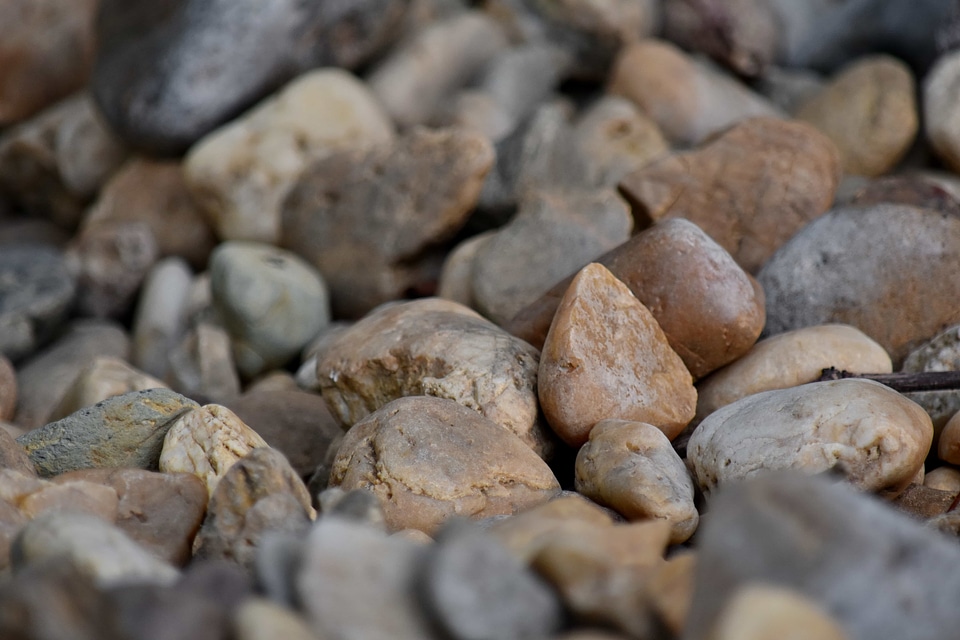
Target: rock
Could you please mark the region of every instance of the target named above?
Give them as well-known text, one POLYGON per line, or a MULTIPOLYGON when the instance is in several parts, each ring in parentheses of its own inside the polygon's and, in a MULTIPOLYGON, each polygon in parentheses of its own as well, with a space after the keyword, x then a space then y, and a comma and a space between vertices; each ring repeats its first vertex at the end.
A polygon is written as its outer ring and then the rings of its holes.
POLYGON ((665 627, 677 637, 681 637, 685 628, 695 587, 696 552, 681 552, 672 555, 667 561, 653 570, 649 576, 645 589, 651 609, 665 627))
POLYGON ((131 392, 110 398, 43 427, 26 433, 17 440, 26 450, 41 476, 50 476, 77 469, 96 468, 135 467, 149 470, 157 468, 165 436, 176 420, 198 404, 166 388, 131 392))
POLYGON ((399 538, 392 537, 363 525, 338 518, 322 518, 306 539, 303 559, 296 573, 297 596, 317 637, 341 638, 352 640, 371 640, 388 637, 398 640, 420 640, 433 637, 427 621, 418 609, 413 591, 414 573, 423 553, 421 545, 399 538))
POLYGON ((475 309, 473 282, 473 265, 480 248, 496 234, 496 230, 490 230, 471 237, 459 243, 447 256, 443 264, 438 283, 436 295, 441 298, 455 302, 475 309))
POLYGON ((88 514, 67 512, 47 512, 36 517, 23 528, 11 548, 14 572, 30 564, 56 558, 75 566, 101 586, 136 583, 168 585, 175 581, 180 573, 170 565, 154 556, 115 527, 99 518, 88 514))
POLYGON ((847 325, 819 325, 786 332, 761 340, 741 358, 713 374, 698 385, 697 422, 701 421, 716 410, 739 399, 759 392, 792 387, 818 380, 824 369, 832 367, 853 373, 892 373, 892 363, 883 348, 860 331, 847 325))
POLYGON ((488 241, 478 249, 472 265, 472 292, 479 311, 500 325, 504 324, 558 280, 585 264, 629 239, 633 223, 627 206, 612 190, 590 191, 559 190, 531 193, 523 201, 517 214, 488 241))
POLYGON ((814 221, 798 233, 769 260, 758 277, 767 295, 767 322, 764 333, 771 335, 806 326, 830 323, 844 323, 858 328, 881 345, 890 355, 895 368, 911 350, 943 329, 960 321, 960 311, 951 302, 953 280, 950 276, 960 264, 960 219, 934 212, 896 205, 879 205, 865 209, 853 207, 836 209, 814 221), (928 285, 932 282, 943 283, 933 291, 928 285), (903 237, 911 238, 909 243, 900 242, 903 237))
POLYGON ((742 586, 758 582, 792 589, 822 606, 854 639, 906 637, 929 640, 949 635, 960 619, 951 596, 960 585, 952 568, 960 557, 955 543, 893 511, 887 506, 840 483, 785 473, 766 475, 726 489, 710 506, 711 515, 698 539, 700 543, 695 594, 685 636, 692 638, 704 637, 731 598, 742 586))
MULTIPOLYGON (((596 260, 622 281, 655 317, 673 349, 683 360, 691 374, 698 378, 740 357, 756 342, 764 323, 763 293, 758 284, 736 264, 731 256, 691 222, 681 219, 670 219, 654 225, 596 260)), ((572 274, 519 313, 506 327, 512 333, 536 346, 542 346, 557 308, 572 279, 572 274)))
POLYGON ((13 419, 17 408, 17 404, 18 394, 16 372, 11 362, 5 357, 0 354, 0 421, 10 422, 13 419))
POLYGON ((648 422, 664 432, 672 440, 694 416, 696 396, 691 377, 679 356, 671 349, 663 332, 650 312, 636 299, 628 288, 600 264, 592 263, 579 272, 564 295, 545 340, 538 375, 538 393, 542 409, 552 429, 571 446, 583 445, 597 421, 609 418, 648 422))
MULTIPOLYGON (((904 360, 901 368, 901 372, 931 372, 960 370, 960 325, 954 325, 941 332, 910 353, 904 360)), ((935 430, 935 444, 947 421, 960 411, 960 393, 955 390, 915 392, 904 395, 925 409, 931 417, 935 430)))
POLYGON ((184 163, 184 170, 192 194, 213 224, 220 239, 276 243, 279 237, 282 202, 304 169, 314 162, 339 150, 359 150, 392 142, 394 137, 393 125, 366 86, 350 73, 340 69, 331 68, 312 71, 297 78, 248 113, 207 135, 192 147, 184 163))
POLYGON ((772 66, 765 70, 763 74, 756 82, 755 89, 787 113, 792 115, 796 113, 800 106, 822 90, 826 83, 825 79, 815 72, 808 69, 794 68, 787 68, 772 66))
POLYGON ((52 337, 65 320, 76 291, 76 281, 67 270, 62 254, 55 249, 41 245, 28 245, 17 247, 5 247, 0 255, 0 333, 0 354, 11 360, 16 361, 30 355, 52 337))
POLYGON ((960 460, 960 416, 960 412, 948 420, 940 434, 937 451, 938 457, 945 462, 952 464, 957 464, 960 460))
POLYGON ((390 530, 416 528, 430 534, 444 521, 455 514, 477 518, 513 513, 548 500, 559 491, 559 485, 550 470, 525 443, 505 429, 451 400, 421 396, 395 400, 354 425, 346 435, 334 462, 330 484, 347 490, 364 488, 379 496, 390 530))
POLYGON ((168 474, 138 469, 125 468, 121 469, 85 469, 61 474, 52 480, 57 483, 95 483, 114 490, 118 500, 112 520, 115 526, 156 556, 176 566, 184 566, 192 557, 192 548, 194 537, 200 528, 207 506, 207 492, 202 482, 193 475, 184 473, 168 474))
MULTIPOLYGON (((4 217, 7 213, 0 211, 0 246, 14 246, 26 244, 45 244, 63 251, 71 237, 67 231, 53 222, 47 219, 32 217, 4 217)), ((0 193, 0 198, 4 197, 0 193)))
POLYGON ((253 568, 255 554, 261 538, 266 531, 284 531, 295 532, 307 530, 315 514, 307 489, 281 452, 268 447, 252 449, 247 455, 228 468, 212 493, 205 520, 194 545, 196 557, 232 561, 247 569, 253 568))
POLYGON ((438 21, 419 30, 398 47, 375 68, 369 78, 370 89, 394 121, 402 128, 429 124, 446 100, 467 83, 508 44, 502 29, 485 12, 467 11, 438 21))
POLYGON ((679 217, 691 220, 732 255, 747 272, 756 272, 779 247, 790 239, 801 227, 820 216, 830 207, 840 176, 839 158, 833 143, 806 123, 768 119, 750 119, 724 132, 696 150, 671 154, 625 177, 619 187, 633 208, 638 227, 665 219, 679 217))
POLYGON ((240 381, 234 362, 229 334, 217 323, 201 321, 185 335, 181 341, 169 354, 169 367, 166 380, 174 388, 193 398, 206 402, 228 402, 240 395, 241 387, 240 381))
POLYGON ((792 590, 766 585, 754 585, 746 584, 735 593, 721 611, 709 637, 713 640, 761 640, 788 636, 800 640, 845 640, 849 637, 838 622, 813 601, 792 590))
POLYGON ((213 302, 231 338, 234 359, 241 374, 249 379, 266 370, 284 365, 308 343, 330 320, 329 301, 324 281, 313 267, 294 254, 269 245, 251 242, 227 242, 219 245, 211 256, 210 267, 213 302))
POLYGON ((841 201, 839 195, 833 206, 847 205, 870 206, 885 203, 905 204, 920 208, 929 209, 960 216, 960 201, 950 188, 933 176, 918 174, 910 175, 892 175, 869 181, 865 186, 857 190, 845 201, 841 201))
POLYGON ((956 495, 948 491, 944 491, 928 487, 915 481, 901 494, 890 505, 911 517, 921 521, 928 521, 949 511, 956 495))
POLYGON ((0 18, 0 23, 17 26, 16 32, 5 38, 0 53, 0 59, 7 61, 0 79, 0 129, 29 116, 56 100, 78 89, 85 83, 92 64, 95 44, 93 28, 98 4, 97 0, 85 0, 64 6, 53 0, 18 0, 4 5, 0 18))
POLYGON ((526 343, 513 337, 462 305, 438 299, 424 299, 383 307, 355 324, 337 339, 318 363, 317 374, 324 397, 332 413, 344 426, 349 427, 395 399, 406 396, 427 395, 454 400, 506 428, 541 455, 549 453, 553 443, 540 419, 536 393, 538 352, 526 343))
POLYGON ((799 108, 797 117, 814 125, 835 143, 840 153, 843 170, 848 174, 879 176, 891 170, 904 156, 913 142, 919 127, 914 82, 909 68, 897 59, 887 56, 872 56, 863 58, 844 68, 822 90, 799 108))
POLYGON ((117 493, 113 488, 78 479, 55 484, 44 482, 43 486, 18 501, 17 505, 22 515, 29 519, 34 519, 44 512, 61 512, 82 513, 94 516, 108 523, 113 523, 117 515, 118 499, 117 493))
POLYGON ((925 474, 923 485, 930 488, 951 493, 954 497, 960 493, 960 470, 946 466, 941 466, 925 474))
POLYGON ((699 425, 689 441, 687 452, 697 482, 705 492, 734 480, 741 480, 770 470, 795 469, 812 474, 837 468, 857 488, 894 497, 906 489, 923 463, 932 442, 933 430, 929 417, 919 406, 879 383, 860 379, 848 379, 807 384, 788 389, 763 392, 744 398, 714 412, 699 425))
MULTIPOLYGON (((383 508, 377 495, 364 489, 358 489, 346 491, 339 487, 330 487, 317 494, 316 499, 323 514, 360 522, 385 532, 387 528, 383 508)), ((413 529, 402 531, 419 531, 413 529)), ((422 532, 418 532, 425 536, 422 532)))
POLYGON ((12 435, 4 429, 0 429, 0 469, 7 469, 31 476, 36 476, 36 471, 34 465, 29 456, 12 435))
POLYGON ((924 81, 922 99, 926 138, 941 159, 955 171, 960 167, 960 118, 951 107, 955 99, 957 83, 960 79, 960 52, 954 52, 943 55, 935 64, 924 81))
POLYGON ((79 320, 73 322, 56 342, 19 366, 17 378, 19 400, 14 421, 18 425, 28 429, 40 427, 49 422, 49 417, 77 376, 97 356, 129 358, 130 341, 120 326, 111 322, 88 320, 79 320))
POLYGON ((131 144, 154 155, 176 155, 286 81, 307 70, 327 65, 352 68, 362 63, 384 45, 405 10, 405 4, 394 0, 366 0, 345 5, 323 2, 303 6, 291 4, 265 6, 255 2, 221 3, 197 0, 131 7, 117 0, 103 0, 97 34, 99 49, 91 89, 112 128, 131 144))
POLYGON ((133 335, 132 362, 147 373, 161 379, 167 378, 170 361, 170 354, 186 330, 186 313, 192 278, 192 273, 185 261, 177 257, 161 259, 151 269, 143 283, 134 315, 132 331, 133 335))
POLYGON ((401 297, 421 281, 430 267, 430 249, 453 236, 463 226, 477 201, 481 185, 494 159, 492 145, 482 135, 459 129, 430 130, 419 128, 401 137, 393 146, 380 147, 367 152, 341 152, 311 165, 301 176, 284 205, 282 220, 282 243, 318 268, 330 288, 335 317, 359 317, 379 304, 401 297))
POLYGON ((559 629, 562 621, 561 607, 556 595, 519 560, 491 536, 472 526, 453 522, 439 532, 438 541, 429 552, 420 571, 419 595, 424 607, 448 637, 460 639, 510 639, 547 637, 559 629))
POLYGON ((700 144, 713 135, 741 121, 756 117, 778 118, 784 115, 767 100, 724 74, 689 57, 674 45, 663 41, 649 39, 625 47, 619 53, 610 76, 609 91, 632 101, 657 124, 669 140, 676 145, 689 146, 700 144))
POLYGON ((316 636, 304 620, 299 616, 289 609, 267 599, 254 597, 246 600, 239 606, 233 617, 233 632, 236 640, 273 640, 277 638, 283 638, 287 640, 316 640, 316 636))
POLYGON ((694 504, 694 484, 682 460, 673 449, 665 435, 657 428, 649 424, 619 420, 602 420, 591 430, 589 439, 576 455, 576 490, 602 505, 612 508, 631 520, 658 519, 667 521, 671 527, 671 544, 678 544, 687 540, 695 531, 700 517, 694 504))
POLYGON ((97 357, 83 370, 76 377, 51 415, 50 420, 55 421, 66 417, 80 410, 112 397, 135 391, 167 387, 164 383, 134 368, 122 359, 111 357, 97 357))

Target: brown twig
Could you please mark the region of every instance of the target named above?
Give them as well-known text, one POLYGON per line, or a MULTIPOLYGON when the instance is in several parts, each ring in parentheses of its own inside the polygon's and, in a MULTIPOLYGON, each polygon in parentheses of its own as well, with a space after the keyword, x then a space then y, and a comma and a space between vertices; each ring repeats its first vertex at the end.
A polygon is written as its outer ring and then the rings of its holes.
POLYGON ((845 379, 851 378, 872 380, 883 384, 900 393, 945 390, 960 390, 960 371, 904 373, 876 374, 870 373, 864 374, 852 373, 831 367, 823 369, 817 381, 823 381, 845 379))

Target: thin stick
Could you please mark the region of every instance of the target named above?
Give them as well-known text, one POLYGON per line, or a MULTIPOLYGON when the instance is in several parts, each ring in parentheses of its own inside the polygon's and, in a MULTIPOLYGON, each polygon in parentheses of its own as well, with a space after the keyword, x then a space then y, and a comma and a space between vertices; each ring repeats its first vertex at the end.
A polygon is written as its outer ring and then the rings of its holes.
POLYGON ((835 380, 852 378, 857 379, 866 379, 879 382, 901 393, 944 390, 960 390, 960 371, 876 374, 858 374, 830 367, 822 370, 819 381, 835 380))

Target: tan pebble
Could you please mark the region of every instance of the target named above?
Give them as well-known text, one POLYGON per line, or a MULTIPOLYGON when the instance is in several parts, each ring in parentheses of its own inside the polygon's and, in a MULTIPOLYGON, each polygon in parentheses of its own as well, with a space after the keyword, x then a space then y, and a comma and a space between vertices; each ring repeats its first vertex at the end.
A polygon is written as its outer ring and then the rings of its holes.
POLYGON ((848 636, 840 625, 816 604, 800 594, 790 590, 770 585, 755 585, 741 588, 724 607, 710 635, 709 640, 831 640, 846 640, 848 636))
POLYGON ((21 512, 31 519, 44 512, 68 510, 88 513, 112 523, 116 520, 119 501, 117 493, 113 488, 87 481, 75 481, 61 484, 48 485, 24 498, 19 505, 21 512))
POLYGON ((941 466, 925 474, 923 484, 928 487, 956 494, 960 493, 960 470, 947 466, 941 466))
POLYGON ((940 435, 938 446, 938 457, 945 462, 952 464, 960 464, 960 413, 953 416, 945 425, 940 435))

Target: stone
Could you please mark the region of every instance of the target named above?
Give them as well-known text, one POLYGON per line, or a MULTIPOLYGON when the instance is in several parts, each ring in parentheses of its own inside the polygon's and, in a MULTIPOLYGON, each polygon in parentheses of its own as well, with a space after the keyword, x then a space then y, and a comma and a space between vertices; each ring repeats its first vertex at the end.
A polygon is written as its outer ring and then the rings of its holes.
POLYGON ((631 204, 639 229, 655 221, 678 217, 690 219, 733 256, 746 271, 755 273, 774 252, 806 224, 824 214, 831 205, 840 177, 839 157, 833 142, 806 123, 763 118, 747 120, 727 130, 695 150, 670 154, 626 176, 620 183, 621 192, 631 204))
POLYGON ((172 388, 176 389, 190 397, 206 403, 216 403, 229 402, 241 393, 241 382, 234 363, 231 343, 229 335, 223 327, 213 322, 199 321, 182 339, 169 354, 169 364, 166 380, 172 388))
POLYGON ((696 552, 682 552, 671 555, 667 561, 653 570, 649 576, 645 589, 650 607, 665 627, 677 637, 681 637, 685 628, 695 587, 695 573, 697 558, 696 552))
POLYGON ((818 604, 844 628, 851 638, 909 637, 924 640, 944 637, 960 622, 951 594, 960 586, 952 568, 960 557, 956 543, 891 510, 887 505, 848 486, 822 478, 783 473, 765 475, 728 488, 711 503, 711 515, 700 534, 694 596, 685 637, 704 638, 728 602, 741 587, 758 582, 794 590, 818 604))
MULTIPOLYGON (((911 352, 904 360, 901 368, 901 372, 931 372, 960 370, 960 325, 954 325, 941 332, 911 352)), ((939 440, 939 436, 948 420, 960 411, 960 392, 953 390, 914 392, 904 395, 923 407, 931 417, 935 430, 935 443, 939 440)))
POLYGON ((18 392, 16 372, 10 360, 0 354, 0 421, 8 422, 13 420, 17 407, 18 392))
POLYGON ((160 470, 169 473, 183 472, 194 474, 204 482, 211 498, 217 485, 233 464, 247 456, 254 448, 269 447, 262 438, 227 408, 216 404, 208 404, 181 415, 167 431, 159 461, 160 470))
POLYGON ((368 80, 370 89, 396 124, 402 128, 429 124, 445 102, 464 86, 508 45, 506 35, 491 17, 480 11, 466 11, 440 20, 424 27, 413 34, 381 62, 371 73, 368 80))
POLYGON ((15 573, 30 564, 56 558, 73 565, 101 586, 137 583, 168 585, 177 580, 179 573, 175 568, 151 554, 114 526, 93 515, 64 511, 43 513, 24 526, 11 547, 11 557, 15 573))
POLYGON ((478 249, 472 265, 472 291, 478 310, 499 325, 503 325, 528 304, 545 292, 559 279, 629 239, 634 224, 625 202, 610 189, 586 191, 558 190, 530 193, 522 202, 516 216, 478 249))
POLYGON ((866 185, 856 191, 845 201, 841 201, 839 194, 834 206, 846 205, 869 206, 885 203, 904 204, 926 209, 930 209, 953 215, 960 216, 960 201, 947 185, 934 176, 918 174, 891 175, 869 181, 866 185))
MULTIPOLYGON (((315 496, 324 515, 329 515, 364 523, 370 526, 386 532, 387 528, 383 508, 377 495, 364 489, 357 489, 345 491, 340 487, 329 487, 315 496)), ((407 529, 402 531, 418 531, 413 529, 407 529)))
POLYGON ((701 144, 713 135, 741 121, 756 117, 778 118, 785 116, 773 104, 723 73, 689 57, 674 45, 664 41, 647 39, 625 47, 620 51, 610 75, 608 91, 631 100, 658 125, 666 137, 675 145, 688 146, 701 144))
POLYGON ((948 420, 939 435, 937 454, 939 458, 945 462, 952 464, 957 464, 960 460, 960 416, 960 412, 948 420))
POLYGON ((99 48, 91 89, 111 126, 128 143, 153 155, 176 155, 290 79, 310 69, 326 66, 353 68, 365 62, 388 42, 406 9, 405 3, 389 0, 366 0, 345 5, 333 3, 262 5, 256 2, 226 3, 193 0, 132 7, 118 0, 103 0, 97 31, 99 48))
MULTIPOLYGON (((699 378, 743 355, 754 345, 764 325, 764 297, 759 285, 735 263, 732 257, 694 224, 684 219, 669 219, 654 225, 596 260, 623 282, 654 316, 675 351, 695 378, 699 378)), ((573 278, 572 274, 515 316, 506 327, 510 332, 533 345, 541 348, 560 301, 573 278)))
POLYGON ((853 325, 881 345, 889 353, 896 369, 910 351, 945 328, 960 321, 960 310, 950 303, 953 281, 950 276, 960 264, 960 219, 934 212, 898 205, 880 205, 867 208, 838 208, 817 219, 800 231, 769 260, 758 276, 766 294, 767 323, 764 334, 771 335, 806 326, 830 323, 853 325), (942 283, 934 290, 928 286, 931 282, 942 283), (905 237, 911 238, 908 244, 898 240, 905 237))
POLYGON ((709 636, 710 640, 762 640, 770 638, 790 637, 799 640, 847 640, 848 636, 838 622, 813 601, 794 591, 780 587, 748 583, 736 592, 722 610, 709 636))
POLYGON ((37 490, 24 497, 16 504, 22 515, 29 519, 34 519, 43 513, 68 511, 72 513, 77 512, 95 516, 109 523, 113 523, 116 517, 119 499, 117 493, 113 488, 83 480, 76 479, 55 484, 46 483, 37 490))
POLYGON ((594 425, 601 420, 611 418, 648 422, 664 432, 672 440, 693 417, 696 405, 696 394, 691 376, 680 358, 670 347, 657 321, 628 288, 600 264, 592 263, 579 272, 564 295, 545 340, 538 373, 538 391, 541 407, 551 428, 569 445, 576 447, 586 442, 594 425))
POLYGON ((919 125, 913 76, 905 64, 890 56, 870 56, 862 58, 840 71, 822 90, 799 108, 795 117, 814 125, 835 143, 840 154, 844 173, 869 176, 879 176, 891 170, 908 151, 917 133, 919 125))
POLYGON ((513 513, 548 500, 559 492, 559 484, 547 465, 524 443, 509 431, 454 401, 426 396, 396 399, 356 424, 348 431, 334 461, 329 485, 349 490, 361 488, 371 491, 380 498, 388 527, 392 530, 415 528, 430 534, 445 520, 455 515, 477 518, 513 513))
POLYGON ((822 90, 827 81, 817 73, 808 69, 769 66, 756 82, 755 89, 787 113, 792 115, 796 113, 800 106, 822 90))
POLYGON ((430 266, 430 249, 451 238, 464 224, 476 204, 483 180, 495 160, 490 141, 475 132, 455 128, 432 130, 416 128, 398 139, 395 144, 366 151, 344 151, 312 164, 302 174, 283 205, 281 243, 318 268, 330 289, 334 317, 358 317, 380 304, 403 296, 423 279, 430 266))
POLYGON ((249 379, 266 370, 284 365, 306 345, 330 320, 329 301, 325 283, 317 271, 295 254, 269 245, 252 242, 224 242, 216 248, 210 259, 211 289, 214 305, 226 329, 230 333, 234 359, 240 374, 249 379))
POLYGON ((183 258, 195 269, 203 269, 216 242, 211 226, 188 189, 183 167, 180 162, 156 160, 135 156, 117 169, 103 187, 97 199, 83 218, 81 231, 97 226, 137 222, 144 223, 151 231, 160 257, 175 257, 183 258))
POLYGON ((0 129, 24 119, 51 103, 80 88, 85 82, 92 66, 95 44, 93 27, 99 2, 95 0, 85 0, 64 6, 53 0, 18 0, 4 5, 0 23, 17 26, 16 32, 5 38, 0 53, 0 58, 5 61, 3 73, 0 77, 0 129))
POLYGON ((273 640, 277 638, 288 640, 316 640, 317 636, 313 632, 305 620, 289 609, 267 599, 254 597, 246 600, 239 606, 233 617, 233 632, 236 640, 273 640))
POLYGON ((940 159, 949 167, 955 171, 960 167, 960 120, 951 107, 955 98, 957 84, 960 80, 960 52, 955 51, 944 55, 935 64, 923 82, 922 97, 924 123, 926 139, 931 145, 940 159))
POLYGON ((193 541, 201 525, 207 506, 207 492, 202 482, 193 475, 185 473, 170 474, 131 468, 115 469, 83 469, 62 474, 51 480, 56 483, 75 483, 80 480, 87 484, 96 483, 115 492, 118 501, 111 521, 116 527, 153 554, 175 566, 182 567, 191 560, 193 541))
POLYGON ((36 476, 36 470, 29 456, 16 440, 14 436, 5 430, 0 429, 0 469, 7 469, 32 476, 36 476))
POLYGON ((422 604, 448 638, 475 639, 545 638, 559 630, 562 622, 562 609, 556 594, 492 536, 466 523, 452 522, 440 530, 437 541, 426 556, 420 574, 418 590, 422 604))
POLYGON ((28 245, 16 247, 5 247, 0 255, 0 354, 15 362, 33 353, 51 339, 65 321, 76 292, 76 280, 67 270, 63 255, 58 250, 41 245, 28 245))
POLYGON ((34 429, 49 423, 49 417, 77 376, 97 356, 129 358, 130 341, 120 325, 112 322, 91 320, 77 320, 70 324, 62 335, 50 346, 23 363, 18 369, 17 378, 19 400, 14 422, 18 425, 28 429, 34 429))
POLYGON ((423 548, 416 543, 393 537, 364 525, 339 518, 321 518, 307 537, 302 561, 297 569, 295 581, 298 599, 317 637, 371 640, 388 637, 398 640, 420 640, 433 637, 427 620, 417 606, 413 589, 416 569, 423 555, 423 548))
POLYGON ((859 378, 813 383, 788 389, 763 392, 743 398, 712 413, 694 431, 687 448, 687 457, 699 485, 706 493, 734 480, 742 480, 770 470, 794 469, 813 474, 836 469, 859 489, 894 497, 905 490, 923 463, 931 446, 933 431, 930 419, 919 406, 879 383, 859 378))
POLYGON ((168 387, 163 382, 136 369, 122 359, 111 357, 97 357, 83 370, 78 375, 50 416, 51 421, 60 420, 80 410, 112 397, 135 391, 168 387))
POLYGON ((341 69, 330 68, 312 71, 298 77, 249 112, 207 135, 192 147, 184 162, 184 170, 191 194, 213 224, 220 239, 276 243, 279 237, 281 209, 285 198, 303 170, 312 163, 339 150, 360 149, 392 143, 394 136, 393 124, 365 85, 351 73, 341 69))
POLYGON ((308 478, 323 460, 332 442, 342 431, 322 397, 314 393, 294 389, 273 391, 250 390, 226 404, 240 419, 254 430, 272 447, 283 453, 299 476, 308 478))
POLYGON ((349 427, 395 399, 406 396, 427 395, 454 400, 509 430, 541 455, 548 455, 553 443, 539 416, 537 397, 538 353, 534 348, 508 334, 466 307, 456 303, 433 298, 401 303, 381 308, 355 324, 337 339, 318 363, 317 376, 330 411, 345 427, 349 427))
POLYGON ((456 245, 447 256, 443 264, 438 283, 436 295, 441 298, 455 302, 471 308, 475 308, 473 284, 473 265, 480 248, 496 234, 496 230, 490 230, 470 237, 456 245))
POLYGON ((696 530, 700 517, 694 504, 695 487, 682 459, 673 449, 665 435, 656 427, 640 422, 606 419, 597 423, 590 433, 589 439, 579 450, 576 460, 576 488, 578 492, 602 505, 610 507, 631 520, 659 519, 667 521, 671 527, 670 543, 675 544, 685 542, 696 530))
POLYGON ((891 502, 891 506, 911 517, 921 521, 928 521, 949 511, 956 496, 950 492, 931 488, 915 481, 908 486, 906 490, 891 502))
POLYGON ((132 324, 132 363, 147 373, 161 379, 166 379, 170 363, 170 353, 186 331, 187 320, 186 313, 192 278, 192 272, 186 262, 177 256, 159 260, 151 269, 142 285, 132 324))
POLYGON ((881 346, 857 329, 848 325, 829 324, 802 328, 778 334, 760 341, 743 356, 699 383, 698 392, 697 421, 701 421, 716 410, 744 397, 764 391, 789 388, 818 380, 824 369, 832 367, 852 373, 892 373, 891 359, 881 346))
POLYGON ((954 496, 960 494, 960 470, 947 466, 942 466, 936 468, 925 474, 923 485, 930 488, 951 493, 954 496))
POLYGON ((45 244, 63 251, 71 237, 67 231, 50 220, 36 217, 5 217, 6 213, 0 212, 0 246, 14 246, 26 244, 45 244))
POLYGON ((167 389, 158 388, 115 396, 23 435, 17 441, 24 447, 41 476, 51 476, 75 469, 129 467, 156 470, 167 430, 183 415, 199 405, 187 398, 167 389))
POLYGON ((297 532, 307 530, 315 514, 307 488, 281 452, 268 447, 253 449, 244 457, 231 466, 221 478, 211 496, 206 518, 194 544, 195 557, 232 561, 247 569, 252 569, 259 540, 266 531, 280 531, 297 532))

